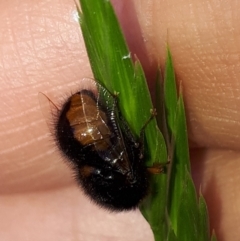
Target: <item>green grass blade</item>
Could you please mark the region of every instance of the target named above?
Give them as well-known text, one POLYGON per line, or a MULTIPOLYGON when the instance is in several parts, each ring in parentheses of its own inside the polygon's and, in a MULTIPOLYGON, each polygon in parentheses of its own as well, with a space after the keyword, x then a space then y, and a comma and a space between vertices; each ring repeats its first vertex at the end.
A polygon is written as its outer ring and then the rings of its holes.
MULTIPOLYGON (((148 221, 154 233, 155 239, 157 241, 167 240, 171 241, 184 240, 183 237, 196 237, 196 233, 203 232, 202 238, 209 237, 209 230, 202 231, 208 227, 206 207, 204 201, 200 198, 198 202, 192 181, 189 174, 190 172, 186 123, 183 100, 181 93, 178 97, 172 60, 169 48, 167 52, 166 68, 164 74, 164 84, 159 85, 160 89, 159 94, 161 100, 158 99, 159 104, 158 109, 158 121, 163 132, 167 145, 168 155, 172 161, 168 168, 169 170, 168 175, 154 175, 151 179, 151 186, 150 195, 142 205, 141 210, 144 216, 148 221), (193 228, 189 234, 183 233, 190 231, 181 226, 183 222, 187 222, 193 228)), ((80 0, 81 10, 79 10, 80 23, 86 47, 95 79, 107 88, 111 92, 119 92, 119 108, 134 134, 138 137, 142 127, 146 122, 150 115, 150 109, 153 109, 152 104, 144 73, 139 62, 133 62, 128 48, 126 44, 116 17, 112 7, 110 1, 100 0, 80 0)), ((155 118, 147 127, 145 133, 145 140, 146 154, 145 152, 146 165, 150 166, 155 162, 167 162, 167 152, 163 136, 159 130, 155 118)))
MULTIPOLYGON (((135 135, 139 135, 140 130, 150 116, 150 109, 153 109, 150 95, 144 73, 139 62, 133 63, 129 50, 126 44, 119 25, 112 7, 109 1, 84 0, 80 1, 81 11, 79 9, 80 23, 91 65, 95 79, 105 86, 112 93, 115 91, 119 93, 119 102, 120 110, 135 135)), ((151 162, 158 161, 166 161, 166 150, 163 138, 157 127, 156 121, 154 119, 147 127, 145 134, 146 134, 146 138, 147 146, 151 146, 155 148, 150 148, 146 159, 149 165, 151 162), (161 151, 156 151, 159 147, 161 151), (157 156, 157 152, 162 154, 157 156)))
MULTIPOLYGON (((108 89, 112 92, 114 91, 119 92, 119 103, 121 112, 129 124, 132 131, 137 135, 139 135, 140 130, 150 116, 150 109, 153 109, 151 99, 143 70, 139 62, 133 63, 116 18, 111 5, 109 1, 81 0, 80 23, 91 65, 95 78, 108 89)), ((162 227, 166 226, 165 216, 166 214, 166 175, 157 175, 153 177, 151 193, 142 208, 144 215, 149 222, 156 236, 161 235, 161 241, 163 236, 162 227), (151 200, 151 205, 147 205, 149 200, 151 200), (161 221, 162 225, 158 225, 161 221)), ((146 145, 146 165, 150 166, 152 163, 161 161, 166 162, 167 158, 167 154, 163 136, 159 130, 155 118, 147 127, 145 133, 146 145)))
MULTIPOLYGON (((208 217, 206 203, 201 195, 198 201, 193 181, 190 175, 190 163, 188 141, 184 104, 181 91, 181 83, 179 97, 177 95, 171 55, 169 49, 167 51, 167 58, 166 63, 164 88, 166 115, 166 119, 170 133, 172 136, 169 149, 170 158, 172 154, 172 162, 170 166, 170 178, 168 196, 168 210, 171 224, 178 241, 179 240, 186 241, 205 241, 210 240, 209 231, 208 217)), ((170 231, 168 236, 168 240, 175 240, 170 231)))

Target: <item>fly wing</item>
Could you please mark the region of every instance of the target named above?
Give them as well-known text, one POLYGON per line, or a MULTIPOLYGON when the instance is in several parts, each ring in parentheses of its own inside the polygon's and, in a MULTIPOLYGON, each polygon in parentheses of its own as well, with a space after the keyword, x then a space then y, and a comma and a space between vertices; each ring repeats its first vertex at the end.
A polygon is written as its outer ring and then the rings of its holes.
POLYGON ((66 115, 74 134, 74 137, 84 146, 92 146, 93 150, 99 154, 100 158, 116 169, 123 173, 130 172, 130 163, 123 139, 121 134, 121 130, 117 122, 116 109, 116 102, 113 96, 109 93, 100 85, 98 87, 100 93, 96 94, 88 90, 84 90, 72 96, 69 109, 66 115))
POLYGON ((103 152, 97 148, 99 144, 95 143, 95 147, 99 154, 103 159, 111 164, 111 165, 124 174, 125 173, 129 173, 131 170, 131 161, 129 158, 122 134, 122 131, 119 125, 118 112, 117 105, 116 96, 114 96, 99 84, 98 85, 97 105, 99 110, 103 109, 103 112, 99 111, 100 117, 104 112, 106 118, 101 118, 107 125, 109 129, 111 134, 102 140, 101 143, 105 143, 108 147, 103 152))

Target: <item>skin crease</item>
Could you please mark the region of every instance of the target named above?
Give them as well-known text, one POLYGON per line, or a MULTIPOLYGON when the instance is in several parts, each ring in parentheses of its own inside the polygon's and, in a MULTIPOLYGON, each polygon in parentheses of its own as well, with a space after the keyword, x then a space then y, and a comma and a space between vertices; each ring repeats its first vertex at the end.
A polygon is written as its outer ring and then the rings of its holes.
MULTIPOLYGON (((79 90, 78 81, 85 77, 92 77, 91 71, 78 23, 74 19, 75 10, 74 2, 66 0, 52 1, 36 1, 24 0, 20 2, 15 0, 0 2, 0 25, 1 29, 0 40, 0 79, 1 83, 0 94, 0 137, 0 240, 10 241, 15 240, 77 240, 117 240, 154 240, 150 229, 138 211, 122 213, 111 213, 96 206, 83 195, 72 178, 72 173, 56 148, 39 105, 38 93, 43 92, 59 106, 71 92, 79 90)), ((132 1, 126 0, 118 1, 113 2, 122 25, 132 53, 136 53, 142 62, 152 91, 157 62, 163 67, 167 39, 172 52, 178 82, 182 80, 191 147, 192 171, 197 189, 201 186, 201 190, 206 199, 209 210, 211 227, 215 229, 219 241, 237 240, 239 236, 240 212, 239 173, 240 107, 240 73, 239 69, 240 45, 239 11, 240 5, 237 1, 178 1, 138 0, 132 1)))

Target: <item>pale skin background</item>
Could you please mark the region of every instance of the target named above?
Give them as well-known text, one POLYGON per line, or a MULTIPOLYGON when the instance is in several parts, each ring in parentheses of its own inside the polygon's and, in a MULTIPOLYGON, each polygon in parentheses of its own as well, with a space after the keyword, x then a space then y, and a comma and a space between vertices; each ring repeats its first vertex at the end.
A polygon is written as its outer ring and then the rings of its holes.
MULTIPOLYGON (((153 240, 150 229, 138 211, 125 213, 110 213, 97 207, 83 195, 73 180, 71 171, 63 160, 50 134, 38 102, 38 93, 43 92, 57 104, 72 91, 79 89, 78 81, 85 77, 92 77, 91 71, 78 24, 74 18, 75 12, 74 2, 70 0, 26 0, 18 1, 0 1, 0 79, 1 83, 0 94, 0 205, 0 240, 9 241, 17 240, 74 241, 82 240, 87 241, 97 240, 112 241, 129 240, 134 241, 153 240)), ((238 240, 240 233, 240 198, 239 185, 240 159, 239 152, 240 128, 240 2, 236 0, 229 1, 143 0, 115 0, 114 3, 132 51, 136 53, 142 61, 152 90, 153 77, 157 63, 164 64, 165 49, 167 38, 172 51, 178 81, 183 81, 183 87, 191 145, 199 148, 191 151, 193 173, 197 188, 201 187, 209 207, 211 225, 216 231, 220 241, 238 240)))

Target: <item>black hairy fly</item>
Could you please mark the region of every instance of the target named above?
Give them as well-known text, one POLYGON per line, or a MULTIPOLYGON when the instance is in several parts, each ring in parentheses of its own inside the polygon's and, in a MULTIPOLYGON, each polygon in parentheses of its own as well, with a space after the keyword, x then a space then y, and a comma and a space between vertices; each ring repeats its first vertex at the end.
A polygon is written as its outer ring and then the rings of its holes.
POLYGON ((144 128, 154 115, 151 116, 142 129, 139 140, 136 140, 118 109, 116 96, 112 94, 104 87, 92 79, 85 79, 86 86, 80 91, 74 94, 67 100, 59 114, 55 131, 57 143, 59 148, 71 163, 75 171, 77 179, 86 194, 96 203, 108 209, 118 211, 135 209, 148 193, 149 181, 149 171, 156 173, 162 172, 161 166, 149 168, 144 167, 143 138, 144 128))

